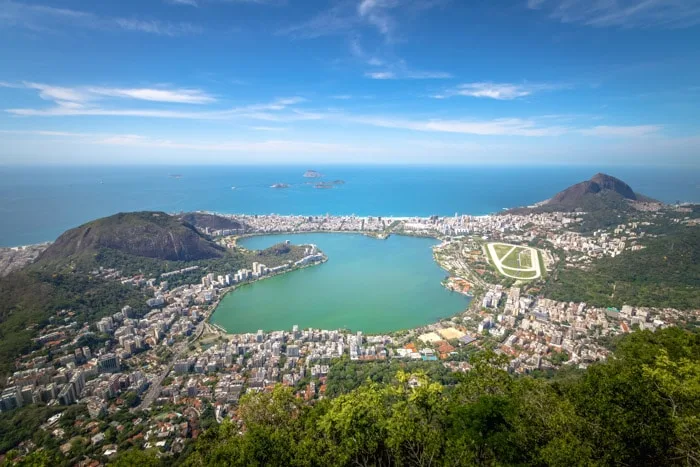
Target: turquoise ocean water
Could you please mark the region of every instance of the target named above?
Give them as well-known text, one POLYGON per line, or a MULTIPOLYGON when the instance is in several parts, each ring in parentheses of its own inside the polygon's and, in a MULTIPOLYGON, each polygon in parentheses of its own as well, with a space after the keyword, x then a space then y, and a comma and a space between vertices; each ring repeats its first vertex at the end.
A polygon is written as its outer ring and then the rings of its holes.
POLYGON ((122 211, 161 210, 169 212, 206 210, 230 213, 333 214, 382 215, 452 215, 456 212, 477 215, 499 211, 503 208, 529 204, 545 199, 572 184, 589 178, 600 170, 623 179, 637 191, 667 202, 684 201, 700 201, 700 169, 653 167, 420 167, 358 166, 298 167, 238 167, 234 166, 164 167, 99 166, 95 167, 54 167, 50 168, 0 167, 0 246, 12 246, 53 240, 65 230, 96 218, 122 211), (326 175, 324 180, 342 179, 347 183, 330 190, 314 189, 302 176, 306 169, 315 169, 326 175), (291 187, 280 191, 269 187, 275 183, 289 183, 291 187))

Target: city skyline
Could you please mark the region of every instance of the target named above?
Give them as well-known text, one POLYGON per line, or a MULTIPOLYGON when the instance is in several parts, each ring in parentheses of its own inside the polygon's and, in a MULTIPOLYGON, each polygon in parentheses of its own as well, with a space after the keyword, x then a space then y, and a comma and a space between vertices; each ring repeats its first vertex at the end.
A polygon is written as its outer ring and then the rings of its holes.
POLYGON ((296 164, 372 163, 393 164, 621 164, 699 166, 700 133, 695 117, 700 98, 697 40, 700 11, 696 1, 669 2, 632 0, 591 4, 581 1, 515 0, 495 6, 465 5, 453 0, 369 0, 295 3, 282 0, 178 0, 97 4, 76 0, 18 2, 0 0, 0 37, 9 46, 0 51, 0 59, 9 66, 0 71, 0 133, 4 143, 0 164, 230 164, 273 163, 296 164))

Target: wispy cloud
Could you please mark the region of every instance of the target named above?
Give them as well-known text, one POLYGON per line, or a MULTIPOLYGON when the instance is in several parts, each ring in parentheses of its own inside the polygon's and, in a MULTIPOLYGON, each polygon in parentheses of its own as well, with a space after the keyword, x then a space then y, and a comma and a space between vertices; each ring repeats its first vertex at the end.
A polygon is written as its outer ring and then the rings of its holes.
POLYGON ((81 102, 89 100, 91 96, 86 92, 80 91, 76 89, 29 82, 24 82, 23 84, 26 88, 38 90, 41 98, 45 100, 73 102, 81 102))
POLYGON ((385 65, 386 60, 382 59, 378 57, 374 54, 369 53, 361 46, 359 38, 355 37, 350 42, 350 51, 353 56, 357 59, 372 67, 376 67, 385 65))
POLYGON ((198 7, 198 4, 196 0, 166 0, 167 3, 175 5, 182 5, 189 6, 198 7))
POLYGON ((78 104, 82 104, 108 97, 156 102, 191 104, 205 104, 217 101, 214 97, 199 89, 138 88, 81 87, 65 87, 33 82, 23 82, 19 84, 7 83, 5 87, 34 89, 39 91, 39 96, 43 99, 58 102, 65 107, 70 106, 74 107, 78 104))
POLYGON ((582 134, 590 136, 613 137, 642 137, 656 135, 664 128, 660 125, 638 125, 636 126, 596 126, 591 128, 579 130, 582 134))
POLYGON ((369 72, 365 73, 365 76, 372 79, 379 80, 385 80, 396 79, 396 75, 392 72, 386 71, 382 71, 384 72, 369 72))
POLYGON ((166 36, 176 36, 196 34, 201 32, 201 28, 186 22, 173 23, 156 20, 148 20, 137 18, 128 18, 100 16, 90 12, 40 5, 31 5, 8 0, 0 0, 0 26, 19 27, 25 28, 35 31, 51 31, 58 28, 77 28, 101 30, 124 30, 166 36))
POLYGON ((163 139, 157 139, 139 135, 117 135, 101 138, 96 138, 92 143, 105 145, 132 146, 150 148, 179 149, 201 151, 246 152, 297 153, 304 153, 309 152, 313 153, 344 152, 353 152, 359 149, 343 144, 290 140, 244 141, 200 142, 186 142, 163 139))
POLYGON ((372 67, 371 71, 365 72, 365 77, 373 79, 383 80, 392 79, 444 79, 453 78, 450 73, 438 71, 426 71, 416 70, 409 68, 404 60, 400 59, 391 59, 377 57, 377 54, 369 53, 362 47, 358 38, 353 38, 350 43, 350 50, 352 55, 366 65, 372 67))
POLYGON ((560 89, 565 86, 550 84, 525 84, 503 83, 481 82, 470 83, 462 84, 453 89, 449 89, 442 93, 433 96, 434 98, 441 99, 456 96, 464 96, 480 98, 488 98, 498 100, 512 100, 523 97, 529 96, 537 92, 548 90, 560 89))
POLYGON ((402 67, 395 67, 394 69, 382 71, 365 72, 365 77, 378 80, 412 79, 417 80, 440 79, 449 79, 453 77, 452 74, 446 72, 410 70, 402 67))
POLYGON ((175 23, 156 21, 158 20, 145 20, 118 18, 114 20, 119 27, 125 30, 135 31, 158 35, 171 36, 176 36, 198 34, 202 32, 201 28, 185 22, 175 23))
POLYGON ((508 118, 481 121, 475 120, 441 120, 437 119, 427 120, 414 120, 380 117, 361 117, 353 119, 355 122, 386 128, 403 129, 424 132, 436 132, 488 136, 558 136, 568 131, 567 127, 553 126, 542 126, 532 119, 508 118))
POLYGON ((28 135, 37 136, 44 136, 67 137, 84 137, 91 135, 84 133, 69 132, 49 130, 0 130, 0 134, 28 135))
POLYGON ((377 28, 380 33, 386 37, 391 37, 395 26, 395 20, 390 14, 390 10, 398 6, 399 2, 396 0, 361 0, 357 9, 359 16, 377 28))
POLYGON ((329 9, 325 10, 302 22, 287 26, 277 31, 278 35, 286 35, 300 39, 313 39, 321 37, 343 34, 347 34, 360 24, 359 18, 353 12, 350 1, 342 1, 329 9))
POLYGON ((549 16, 564 23, 579 23, 595 27, 650 28, 686 28, 700 24, 700 6, 697 1, 683 0, 600 0, 596 1, 588 0, 527 0, 527 6, 531 9, 538 9, 548 12, 549 16))
POLYGON ((283 131, 287 131, 288 129, 284 127, 261 126, 260 126, 252 126, 251 129, 258 131, 272 132, 283 131))
POLYGON ((265 121, 294 121, 315 120, 320 118, 319 114, 298 109, 293 107, 298 104, 305 102, 304 98, 297 96, 280 98, 267 102, 219 110, 185 111, 177 109, 152 109, 136 108, 130 109, 105 107, 100 100, 107 98, 116 98, 152 102, 184 104, 205 104, 215 102, 216 99, 200 90, 183 89, 101 88, 97 87, 87 88, 66 88, 33 83, 24 83, 25 87, 39 90, 42 99, 54 101, 55 106, 48 108, 18 108, 4 109, 9 114, 28 117, 63 117, 86 116, 159 118, 170 119, 198 119, 205 120, 239 118, 246 118, 265 121))
POLYGON ((527 118, 501 118, 489 120, 453 119, 433 119, 421 120, 389 117, 363 116, 345 117, 351 122, 379 127, 415 131, 419 132, 452 133, 466 135, 489 136, 534 137, 556 137, 564 135, 581 135, 605 138, 616 138, 620 139, 656 136, 660 136, 663 129, 663 125, 600 126, 588 127, 577 125, 568 118, 560 123, 552 122, 552 116, 547 116, 527 118))
POLYGON ((176 89, 172 90, 164 89, 137 88, 131 89, 109 88, 88 88, 88 93, 104 96, 124 98, 157 102, 179 103, 190 104, 203 104, 215 102, 217 100, 200 89, 176 89))
POLYGON ((331 7, 318 13, 305 21, 282 28, 277 33, 305 39, 311 39, 325 36, 345 34, 356 34, 362 29, 372 28, 388 41, 393 41, 396 37, 401 22, 407 20, 418 12, 430 9, 444 4, 449 0, 340 0, 331 7))

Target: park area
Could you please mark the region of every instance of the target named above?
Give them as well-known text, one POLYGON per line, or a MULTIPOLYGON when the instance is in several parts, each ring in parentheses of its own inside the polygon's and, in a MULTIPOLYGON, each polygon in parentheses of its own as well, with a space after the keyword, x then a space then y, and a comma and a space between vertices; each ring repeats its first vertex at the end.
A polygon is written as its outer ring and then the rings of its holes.
POLYGON ((489 243, 486 247, 489 256, 493 265, 498 271, 502 275, 510 278, 524 280, 535 280, 542 276, 541 264, 538 250, 531 247, 514 245, 502 243, 489 243))

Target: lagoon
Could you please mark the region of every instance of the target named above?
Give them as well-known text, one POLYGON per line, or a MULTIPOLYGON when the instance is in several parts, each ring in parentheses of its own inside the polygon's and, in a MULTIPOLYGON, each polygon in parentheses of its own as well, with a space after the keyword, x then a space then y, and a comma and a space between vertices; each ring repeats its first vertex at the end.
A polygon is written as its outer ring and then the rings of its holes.
POLYGON ((447 290, 440 283, 448 274, 433 261, 431 247, 439 242, 433 239, 398 236, 394 235, 384 241, 359 234, 314 233, 312 234, 266 235, 241 239, 238 245, 253 250, 262 249, 288 239, 294 244, 315 244, 329 257, 326 263, 290 272, 240 287, 223 298, 212 316, 211 321, 232 333, 255 332, 259 330, 290 330, 295 323, 301 328, 337 329, 342 328, 369 333, 390 332, 429 324, 464 311, 470 302, 467 297, 447 290))

